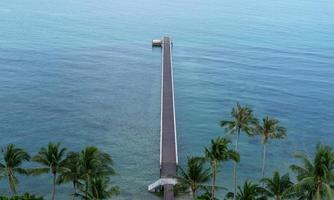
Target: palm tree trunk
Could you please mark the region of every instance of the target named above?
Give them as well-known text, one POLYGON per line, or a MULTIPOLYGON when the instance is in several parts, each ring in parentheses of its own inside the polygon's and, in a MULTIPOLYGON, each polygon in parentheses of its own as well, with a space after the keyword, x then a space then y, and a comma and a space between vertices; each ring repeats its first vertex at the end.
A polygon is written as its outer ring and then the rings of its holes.
POLYGON ((263 146, 263 153, 262 168, 262 178, 264 178, 265 174, 265 168, 266 154, 266 143, 264 143, 263 146))
POLYGON ((192 194, 193 200, 197 199, 196 198, 196 189, 192 189, 192 194))
POLYGON ((316 200, 321 200, 320 189, 319 185, 317 188, 316 195, 316 200))
POLYGON ((97 188, 95 187, 93 187, 93 183, 91 187, 92 187, 92 193, 94 200, 100 200, 100 195, 97 188), (94 194, 95 192, 95 196, 94 194))
POLYGON ((76 197, 75 195, 77 194, 76 188, 77 189, 75 181, 73 181, 73 188, 74 192, 73 196, 73 200, 75 200, 75 196, 76 197))
MULTIPOLYGON (((234 163, 233 176, 233 200, 236 200, 237 186, 237 162, 234 163)), ((237 136, 235 148, 235 151, 238 152, 238 147, 240 132, 240 128, 237 128, 237 136)))
POLYGON ((53 173, 53 177, 52 192, 52 200, 55 200, 56 184, 56 173, 53 173))
POLYGON ((15 195, 16 194, 15 179, 11 173, 8 175, 8 180, 10 188, 12 194, 15 195))
POLYGON ((85 183, 86 181, 85 186, 85 199, 89 198, 88 197, 88 193, 89 185, 88 186, 89 182, 89 175, 86 176, 86 180, 85 183))
POLYGON ((212 200, 216 199, 215 198, 215 191, 216 177, 216 162, 213 162, 213 167, 212 165, 213 169, 213 173, 212 184, 212 192, 211 190, 212 200))

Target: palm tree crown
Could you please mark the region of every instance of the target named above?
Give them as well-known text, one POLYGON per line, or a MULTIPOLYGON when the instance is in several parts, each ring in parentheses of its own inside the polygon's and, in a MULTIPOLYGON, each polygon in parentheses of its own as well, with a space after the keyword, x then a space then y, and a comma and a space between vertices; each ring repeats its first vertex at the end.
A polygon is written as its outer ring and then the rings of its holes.
MULTIPOLYGON (((263 192, 263 188, 258 185, 258 184, 247 181, 245 181, 243 186, 242 187, 238 186, 238 190, 235 196, 236 199, 239 200, 260 200, 265 199, 262 194, 263 192)), ((234 194, 230 192, 226 195, 229 199, 234 197, 234 194)))
POLYGON ((32 161, 39 163, 45 166, 44 168, 38 168, 44 171, 42 172, 47 172, 56 173, 59 171, 63 170, 64 164, 64 160, 65 156, 66 148, 62 148, 60 147, 60 143, 49 143, 47 148, 43 147, 40 150, 37 155, 32 158, 32 161))
POLYGON ((61 148, 60 143, 49 143, 47 148, 43 147, 40 150, 36 156, 34 156, 32 160, 35 162, 39 163, 44 166, 33 170, 32 169, 32 173, 35 174, 47 173, 51 172, 53 176, 52 189, 52 200, 56 199, 55 198, 55 192, 57 173, 60 173, 67 170, 64 165, 66 163, 64 163, 66 148, 61 148))
POLYGON ((236 134, 240 134, 240 130, 246 133, 247 134, 252 134, 253 128, 252 130, 252 125, 256 123, 256 119, 253 115, 253 111, 250 107, 246 106, 241 106, 238 102, 237 106, 232 109, 231 114, 232 120, 223 120, 220 122, 220 126, 226 129, 228 133, 236 134))
POLYGON ((78 195, 84 198, 82 199, 89 200, 103 200, 111 198, 111 197, 119 194, 119 188, 115 186, 111 186, 111 184, 109 178, 105 177, 99 177, 97 178, 93 178, 87 192, 85 191, 82 192, 85 194, 80 194, 78 195))
POLYGON ((57 184, 67 183, 68 182, 72 182, 73 187, 74 191, 73 198, 74 200, 76 193, 77 195, 77 188, 82 185, 80 181, 81 177, 82 179, 82 174, 80 170, 79 155, 78 153, 74 152, 70 152, 64 161, 64 167, 68 170, 63 171, 58 177, 57 182, 57 184))
POLYGON ((15 174, 17 173, 21 174, 26 175, 28 174, 27 170, 21 167, 21 166, 24 161, 28 161, 30 160, 30 156, 24 150, 20 148, 16 148, 13 144, 9 144, 5 149, 2 149, 3 158, 4 162, 0 164, 0 170, 1 176, 6 176, 8 179, 9 184, 11 192, 16 195, 16 185, 18 182, 18 180, 15 174))
POLYGON ((113 163, 112 159, 110 155, 101 151, 97 148, 92 146, 88 146, 83 150, 79 153, 79 160, 80 170, 82 174, 82 179, 84 180, 85 184, 85 198, 89 197, 88 196, 89 188, 91 188, 91 183, 92 185, 93 178, 100 178, 116 174, 114 169, 113 168, 113 163))
POLYGON ((232 160, 236 162, 239 162, 240 158, 239 153, 229 148, 229 143, 230 145, 231 141, 225 138, 218 137, 217 139, 213 140, 211 140, 211 144, 209 148, 205 148, 205 155, 206 157, 210 162, 211 167, 212 171, 212 189, 211 193, 212 195, 212 199, 216 198, 215 197, 215 184, 216 180, 217 170, 219 163, 225 161, 232 160))
POLYGON ((211 173, 210 175, 209 169, 204 168, 205 163, 205 159, 198 157, 188 157, 186 169, 184 169, 179 166, 179 171, 178 182, 182 188, 192 191, 193 199, 195 199, 197 195, 196 194, 197 190, 201 188, 204 188, 206 186, 204 185, 210 178, 211 173))
POLYGON ((334 184, 333 186, 334 178, 334 155, 333 151, 331 147, 318 144, 316 148, 316 153, 313 161, 304 154, 298 154, 295 156, 302 161, 302 165, 292 165, 291 168, 297 175, 298 182, 294 186, 294 190, 302 197, 306 199, 314 199, 319 200, 326 199, 330 200, 333 199, 333 192, 334 184))
POLYGON ((265 187, 265 194, 269 197, 275 198, 275 200, 279 200, 288 199, 290 196, 290 190, 293 185, 293 184, 290 180, 289 174, 285 174, 282 176, 281 177, 278 171, 277 171, 275 172, 274 173, 273 178, 264 178, 260 181, 264 183, 265 187))
POLYGON ((205 152, 206 158, 208 158, 211 162, 224 161, 232 160, 236 162, 239 162, 240 157, 238 152, 235 151, 229 148, 229 144, 232 142, 229 139, 225 138, 218 137, 217 139, 211 140, 211 145, 209 148, 205 148, 205 152))
POLYGON ((266 142, 270 139, 283 139, 286 135, 286 128, 280 126, 280 122, 276 119, 275 118, 271 118, 267 116, 268 117, 266 117, 262 119, 262 123, 258 123, 256 128, 256 132, 257 134, 262 136, 263 142, 264 143, 268 143, 266 142))
POLYGON ((97 148, 92 146, 88 146, 83 150, 79 153, 79 159, 80 165, 84 175, 89 176, 87 177, 92 176, 96 177, 97 176, 113 175, 116 173, 115 172, 112 166, 113 165, 113 161, 110 155, 101 151, 97 148))

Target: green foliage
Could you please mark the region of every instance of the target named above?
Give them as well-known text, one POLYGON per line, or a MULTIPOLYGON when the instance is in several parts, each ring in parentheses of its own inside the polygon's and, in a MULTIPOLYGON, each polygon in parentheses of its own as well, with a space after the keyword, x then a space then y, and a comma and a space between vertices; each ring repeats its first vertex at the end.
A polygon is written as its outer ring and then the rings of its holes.
POLYGON ((266 142, 270 139, 284 139, 286 135, 287 129, 281 126, 280 127, 280 123, 277 119, 273 118, 267 116, 261 120, 263 121, 256 124, 255 134, 260 135, 262 138, 263 143, 268 143, 266 142))
MULTIPOLYGON (((262 200, 266 199, 263 197, 263 188, 258 185, 258 184, 246 181, 242 187, 238 186, 238 190, 236 196, 236 200, 262 200)), ((234 194, 231 192, 227 194, 227 198, 229 199, 233 198, 234 194)))
POLYGON ((67 169, 63 171, 62 172, 58 177, 57 180, 57 184, 72 183, 73 187, 73 194, 74 196, 77 192, 78 187, 82 187, 82 183, 80 181, 83 177, 80 167, 79 153, 75 152, 69 152, 67 156, 64 161, 64 167, 67 169))
POLYGON ((231 114, 232 120, 223 120, 220 122, 220 126, 224 128, 226 128, 227 133, 240 134, 240 130, 246 133, 247 134, 252 134, 254 125, 256 123, 256 119, 253 115, 253 111, 250 107, 246 106, 241 106, 239 103, 232 109, 231 114))
POLYGON ((31 171, 32 174, 37 174, 52 172, 50 173, 55 174, 57 173, 65 170, 64 167, 64 161, 66 150, 66 148, 62 148, 60 147, 60 143, 49 143, 47 147, 48 148, 42 147, 40 150, 37 155, 32 158, 32 161, 36 162, 42 165, 43 167, 38 168, 31 171))
POLYGON ((21 167, 21 166, 24 161, 28 161, 30 160, 30 156, 24 150, 20 148, 16 148, 14 144, 10 144, 4 149, 2 149, 3 161, 5 161, 0 163, 0 176, 3 177, 1 176, 7 177, 11 192, 16 195, 16 186, 18 182, 18 180, 16 176, 16 173, 26 175, 28 174, 27 170, 21 167))
POLYGON ((62 148, 59 143, 49 143, 47 148, 43 147, 40 150, 37 155, 32 158, 32 161, 36 162, 42 165, 42 167, 31 170, 31 173, 37 175, 43 173, 51 173, 53 177, 52 182, 52 200, 55 200, 57 172, 58 174, 67 170, 64 166, 64 163, 66 148, 62 148))
POLYGON ((178 174, 179 172, 178 178, 177 176, 179 186, 184 190, 182 191, 187 191, 192 193, 193 199, 195 199, 197 195, 196 194, 198 190, 202 188, 202 189, 206 187, 205 183, 210 180, 210 175, 211 177, 210 170, 206 168, 205 167, 205 159, 200 157, 188 157, 187 164, 186 168, 184 169, 180 167, 179 166, 178 174))
POLYGON ((212 199, 216 198, 215 197, 216 180, 216 176, 218 171, 218 167, 220 163, 221 162, 230 160, 234 160, 235 162, 239 162, 240 158, 239 153, 231 149, 230 150, 229 144, 230 146, 231 141, 225 138, 221 138, 219 136, 216 140, 211 140, 211 145, 207 148, 205 148, 205 157, 209 160, 212 172, 212 182, 211 189, 212 199))
POLYGON ((205 157, 211 162, 217 162, 217 164, 220 162, 225 161, 232 160, 236 162, 239 162, 240 158, 239 153, 231 149, 229 146, 231 143, 230 139, 218 137, 217 139, 211 140, 211 145, 207 148, 205 148, 205 157))
MULTIPOLYGON (((213 200, 212 198, 212 194, 211 193, 207 191, 207 192, 204 193, 196 198, 196 200, 213 200)), ((219 200, 219 199, 215 197, 214 200, 218 200, 219 200)))
POLYGON ((290 179, 289 174, 284 174, 282 177, 277 170, 274 174, 272 178, 264 178, 260 181, 264 184, 264 189, 265 193, 264 193, 266 196, 274 198, 278 200, 289 199, 293 194, 293 192, 291 190, 293 183, 290 179))
POLYGON ((4 196, 0 196, 0 200, 44 200, 43 197, 37 197, 34 195, 28 194, 30 193, 25 193, 24 195, 20 196, 14 195, 16 196, 8 197, 4 196))
POLYGON ((307 155, 303 154, 297 154, 296 158, 300 159, 302 163, 301 165, 292 165, 291 168, 297 175, 298 182, 293 186, 294 191, 296 192, 300 199, 312 199, 319 200, 326 199, 331 200, 334 198, 333 194, 334 182, 334 155, 333 151, 331 147, 318 144, 316 148, 316 152, 314 158, 310 159, 307 155))
POLYGON ((115 171, 112 166, 113 165, 113 161, 110 155, 106 153, 101 151, 97 148, 92 146, 88 146, 83 150, 79 153, 79 161, 80 169, 84 177, 89 178, 93 176, 98 177, 104 176, 115 175, 115 171))
MULTIPOLYGON (((257 123, 257 119, 253 116, 253 111, 250 107, 246 106, 241 106, 239 103, 232 109, 231 114, 232 120, 225 120, 221 121, 220 126, 224 128, 225 128, 228 133, 236 134, 236 138, 235 151, 238 151, 239 137, 241 132, 243 132, 251 136, 254 131, 254 125, 257 123)), ((237 187, 237 163, 234 164, 233 173, 233 187, 234 193, 236 193, 237 187)))
MULTIPOLYGON (((93 146, 89 146, 80 152, 70 152, 66 154, 67 149, 61 147, 60 143, 49 143, 47 147, 42 147, 36 155, 31 160, 41 165, 41 167, 27 170, 21 167, 21 164, 25 161, 30 161, 30 157, 23 149, 17 148, 11 144, 4 149, 2 149, 3 160, 0 164, 0 181, 2 177, 7 177, 12 193, 16 194, 16 185, 18 181, 15 175, 17 173, 27 175, 37 175, 50 172, 53 177, 52 192, 52 199, 55 199, 55 194, 56 184, 72 183, 74 189, 73 198, 80 196, 84 199, 100 200, 105 199, 109 199, 111 196, 119 194, 119 188, 111 185, 110 177, 116 174, 113 165, 113 161, 110 155, 93 146)), ((43 198, 34 196, 27 193, 22 196, 16 196, 10 197, 4 196, 0 196, 0 200, 42 200, 43 198)))
POLYGON ((100 177, 96 178, 93 178, 90 183, 88 189, 89 190, 81 190, 81 193, 78 193, 77 196, 79 196, 86 200, 102 200, 111 198, 111 197, 119 194, 119 188, 114 186, 115 187, 111 186, 110 179, 106 177, 100 177))
POLYGON ((110 155, 102 151, 97 148, 92 146, 89 146, 79 152, 72 152, 68 153, 66 158, 63 163, 63 165, 66 170, 62 171, 57 180, 58 185, 59 184, 72 182, 74 192, 73 193, 74 197, 79 196, 84 199, 105 199, 110 197, 119 193, 119 188, 111 186, 110 177, 111 176, 116 174, 113 165, 113 161, 110 155))

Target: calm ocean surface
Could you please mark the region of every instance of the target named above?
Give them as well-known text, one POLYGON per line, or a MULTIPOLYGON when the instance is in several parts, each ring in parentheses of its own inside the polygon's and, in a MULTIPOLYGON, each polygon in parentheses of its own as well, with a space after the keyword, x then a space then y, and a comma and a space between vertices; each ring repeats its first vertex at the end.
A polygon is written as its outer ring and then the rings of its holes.
MULTIPOLYGON (((113 179, 123 190, 117 199, 128 200, 161 199, 147 192, 147 186, 159 177, 160 84, 160 49, 151 49, 151 40, 168 34, 173 37, 174 44, 173 53, 177 123, 180 163, 184 163, 187 155, 200 155, 211 138, 223 135, 224 130, 218 127, 219 120, 228 117, 232 106, 238 102, 252 106, 259 117, 267 115, 275 116, 289 129, 287 140, 270 143, 268 150, 268 175, 273 170, 287 171, 290 164, 295 161, 292 157, 293 153, 299 150, 312 153, 317 141, 333 145, 334 137, 334 5, 331 0, 312 1, 308 0, 236 0, 232 1, 222 0, 203 1, 197 0, 170 0, 165 2, 150 0, 135 1, 127 0, 59 0, 55 1, 35 0, 26 1, 12 0, 0 0, 0 145, 14 143, 33 153, 50 141, 58 141, 73 150, 79 150, 87 145, 95 145, 112 154, 119 175, 113 179)), ((258 138, 241 137, 241 161, 239 173, 240 180, 255 179, 260 177, 261 145, 258 138)), ((45 175, 40 177, 20 179, 19 191, 29 191, 48 197, 51 187, 51 177, 45 175)), ((231 164, 224 164, 218 181, 227 188, 231 185, 231 164)), ((58 187, 58 199, 70 199, 71 186, 58 187)), ((8 192, 6 180, 1 180, 0 193, 8 192)))

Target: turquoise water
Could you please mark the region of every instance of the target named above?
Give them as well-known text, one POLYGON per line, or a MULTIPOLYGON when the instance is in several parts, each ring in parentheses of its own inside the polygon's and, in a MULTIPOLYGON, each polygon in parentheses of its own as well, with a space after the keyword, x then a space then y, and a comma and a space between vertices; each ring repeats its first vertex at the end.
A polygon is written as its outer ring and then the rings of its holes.
MULTIPOLYGON (((156 180, 159 175, 160 77, 160 50, 151 48, 151 40, 168 34, 173 37, 174 45, 173 53, 179 157, 181 165, 185 162, 187 155, 200 155, 211 138, 223 135, 223 130, 217 125, 220 120, 228 117, 232 106, 238 102, 252 106, 258 116, 270 115, 275 116, 287 127, 289 136, 286 140, 271 143, 268 148, 268 172, 277 169, 285 172, 293 161, 292 154, 298 150, 311 153, 317 141, 333 145, 334 137, 334 4, 329 0, 318 1, 304 0, 277 1, 273 0, 226 1, 172 0, 165 2, 149 0, 136 1, 124 0, 90 0, 52 1, 36 0, 32 1, 2 0, 0 4, 0 145, 14 143, 34 153, 49 141, 58 141, 73 150, 78 150, 87 145, 96 145, 113 155, 119 176, 113 178, 123 191, 117 199, 161 199, 146 191, 147 185, 156 180)), ((259 139, 241 137, 241 161, 239 173, 240 180, 255 179, 260 176, 261 148, 259 139)), ((49 197, 51 178, 47 176, 20 179, 19 191, 29 191, 49 197)), ((224 165, 219 180, 226 188, 231 185, 231 164, 224 165)), ((58 199, 70 199, 71 186, 60 186, 58 190, 58 199)), ((1 180, 0 193, 8 192, 6 181, 1 180)))

